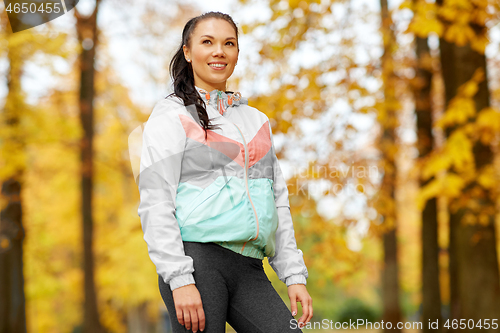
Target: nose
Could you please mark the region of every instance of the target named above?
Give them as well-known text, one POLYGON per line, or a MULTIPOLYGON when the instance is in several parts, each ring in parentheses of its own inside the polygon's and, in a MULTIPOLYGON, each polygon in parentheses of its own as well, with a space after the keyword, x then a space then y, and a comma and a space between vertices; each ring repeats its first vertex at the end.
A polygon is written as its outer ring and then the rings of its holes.
POLYGON ((225 56, 225 52, 223 50, 222 45, 218 44, 215 49, 213 54, 217 56, 225 56))

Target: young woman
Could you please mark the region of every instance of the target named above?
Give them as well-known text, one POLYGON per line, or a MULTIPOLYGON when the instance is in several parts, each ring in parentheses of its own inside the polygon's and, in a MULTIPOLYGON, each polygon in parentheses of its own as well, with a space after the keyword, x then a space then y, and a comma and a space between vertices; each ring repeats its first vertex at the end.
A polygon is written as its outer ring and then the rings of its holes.
POLYGON ((174 332, 225 332, 226 321, 239 333, 264 333, 297 332, 313 317, 312 300, 305 286, 308 274, 301 251, 297 248, 290 211, 287 188, 276 156, 268 116, 251 106, 241 94, 226 91, 226 81, 232 74, 238 59, 238 29, 230 16, 219 12, 209 12, 190 20, 184 28, 181 45, 170 63, 174 92, 156 104, 144 128, 140 168, 139 187, 141 200, 138 211, 150 257, 157 269, 160 293, 171 316, 174 332), (269 263, 283 282, 287 284, 292 314, 269 281, 263 269, 263 257, 269 257, 269 263), (302 316, 297 320, 293 318, 297 313, 297 302, 301 302, 302 316))

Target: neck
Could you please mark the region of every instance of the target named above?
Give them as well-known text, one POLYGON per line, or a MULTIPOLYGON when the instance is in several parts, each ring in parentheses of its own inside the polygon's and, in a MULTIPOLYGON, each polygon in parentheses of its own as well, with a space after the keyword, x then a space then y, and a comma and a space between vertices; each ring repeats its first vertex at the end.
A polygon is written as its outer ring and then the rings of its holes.
POLYGON ((195 86, 208 92, 210 92, 214 90, 219 90, 225 92, 226 90, 226 86, 224 81, 223 83, 215 85, 211 85, 202 83, 195 83, 195 86))

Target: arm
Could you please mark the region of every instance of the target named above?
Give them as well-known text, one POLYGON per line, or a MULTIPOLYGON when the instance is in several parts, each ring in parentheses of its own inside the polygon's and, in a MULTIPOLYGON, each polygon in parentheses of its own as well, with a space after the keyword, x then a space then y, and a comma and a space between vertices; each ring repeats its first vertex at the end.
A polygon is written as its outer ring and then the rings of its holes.
POLYGON ((278 228, 276 232, 276 251, 274 256, 268 259, 269 263, 278 276, 280 280, 288 286, 296 284, 306 284, 306 280, 308 276, 308 272, 303 259, 303 255, 301 250, 297 248, 290 209, 286 182, 282 174, 275 152, 274 142, 271 128, 269 123, 269 129, 272 143, 273 159, 274 182, 273 186, 274 188, 275 200, 278 214, 279 222, 278 228))
POLYGON ((298 325, 301 329, 309 322, 313 316, 312 300, 306 288, 306 280, 308 276, 308 272, 303 259, 302 251, 297 249, 290 209, 286 182, 282 174, 278 159, 276 157, 271 127, 269 129, 271 137, 273 154, 274 188, 275 198, 279 221, 278 228, 276 232, 276 251, 275 256, 269 258, 269 262, 281 281, 286 283, 288 290, 288 294, 291 304, 292 317, 298 314, 297 302, 301 303, 303 315, 298 319, 298 325))
POLYGON ((191 257, 185 255, 180 230, 175 215, 175 204, 176 194, 181 172, 181 165, 186 139, 186 135, 178 117, 182 107, 165 99, 156 104, 144 128, 140 153, 140 172, 138 182, 140 197, 140 203, 138 209, 145 240, 147 244, 149 256, 156 267, 157 272, 172 290, 187 285, 195 283, 192 273, 194 272, 193 261, 191 257))

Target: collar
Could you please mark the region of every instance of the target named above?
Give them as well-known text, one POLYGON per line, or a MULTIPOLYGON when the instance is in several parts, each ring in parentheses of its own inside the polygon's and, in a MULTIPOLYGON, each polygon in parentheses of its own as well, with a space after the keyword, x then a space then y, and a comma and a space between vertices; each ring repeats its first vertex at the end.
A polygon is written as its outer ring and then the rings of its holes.
POLYGON ((213 107, 222 115, 227 111, 229 107, 232 107, 244 104, 248 104, 248 100, 245 98, 243 98, 239 92, 229 92, 231 91, 224 92, 219 90, 213 89, 210 93, 196 86, 194 86, 204 101, 213 107))

